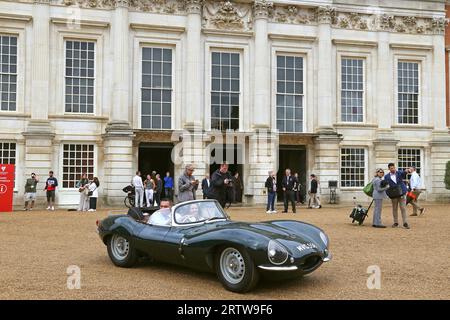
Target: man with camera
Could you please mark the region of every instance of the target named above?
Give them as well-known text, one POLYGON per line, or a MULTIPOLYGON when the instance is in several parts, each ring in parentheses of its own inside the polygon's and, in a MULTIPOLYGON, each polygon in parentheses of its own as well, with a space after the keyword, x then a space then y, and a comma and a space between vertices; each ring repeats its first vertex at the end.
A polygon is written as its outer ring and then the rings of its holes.
POLYGON ((223 208, 225 208, 227 202, 232 203, 234 199, 232 199, 233 190, 232 185, 232 176, 228 171, 229 165, 225 162, 221 164, 220 168, 213 173, 211 179, 211 186, 208 191, 207 196, 210 199, 214 199, 218 201, 223 208))
POLYGON ((25 211, 32 210, 34 206, 36 198, 36 187, 39 180, 35 173, 32 173, 30 178, 26 180, 25 189, 25 200, 24 209, 25 211))
POLYGON ((194 193, 197 189, 199 182, 193 175, 194 170, 194 166, 192 164, 188 164, 185 168, 184 174, 179 177, 178 184, 178 203, 188 201, 196 199, 194 193))

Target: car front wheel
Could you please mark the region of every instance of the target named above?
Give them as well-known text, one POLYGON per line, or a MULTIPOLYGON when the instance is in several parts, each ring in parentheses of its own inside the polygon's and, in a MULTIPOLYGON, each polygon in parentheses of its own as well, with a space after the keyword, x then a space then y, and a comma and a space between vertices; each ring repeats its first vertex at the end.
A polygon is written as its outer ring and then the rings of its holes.
POLYGON ((250 291, 258 282, 259 276, 252 260, 246 250, 234 246, 232 247, 225 247, 220 250, 219 251, 216 257, 216 272, 220 281, 226 289, 235 292, 242 293, 250 291))
POLYGON ((113 263, 117 266, 127 268, 132 267, 136 263, 138 256, 136 251, 130 242, 127 238, 117 234, 115 234, 108 238, 107 244, 108 254, 113 263))

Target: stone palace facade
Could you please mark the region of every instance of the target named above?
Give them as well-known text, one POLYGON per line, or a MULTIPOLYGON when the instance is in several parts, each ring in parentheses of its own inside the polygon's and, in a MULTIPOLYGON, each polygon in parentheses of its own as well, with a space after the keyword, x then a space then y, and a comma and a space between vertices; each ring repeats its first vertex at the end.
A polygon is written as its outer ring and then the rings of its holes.
POLYGON ((0 122, 0 163, 16 163, 16 204, 22 203, 25 178, 36 171, 43 182, 51 168, 59 180, 57 201, 60 206, 74 205, 79 200, 75 184, 82 171, 100 178, 100 200, 110 205, 121 203, 125 195, 122 191, 138 168, 144 173, 169 171, 177 177, 186 163, 195 162, 197 178, 218 167, 209 160, 222 151, 243 178, 245 203, 262 203, 266 199, 264 183, 269 169, 290 167, 299 173, 304 185, 310 173, 318 174, 324 200, 329 195, 328 181, 336 181, 339 200, 367 199, 360 190, 372 177, 376 167, 386 168, 389 161, 401 167, 417 165, 427 190, 423 197, 434 201, 450 197, 443 184, 445 164, 450 158, 450 135, 446 121, 445 34, 445 0, 424 1, 312 0, 297 1, 121 0, 0 0, 0 81, 1 97, 0 122), (227 133, 233 133, 233 139, 226 144, 220 140, 227 133), (180 156, 175 162, 172 154, 180 156))

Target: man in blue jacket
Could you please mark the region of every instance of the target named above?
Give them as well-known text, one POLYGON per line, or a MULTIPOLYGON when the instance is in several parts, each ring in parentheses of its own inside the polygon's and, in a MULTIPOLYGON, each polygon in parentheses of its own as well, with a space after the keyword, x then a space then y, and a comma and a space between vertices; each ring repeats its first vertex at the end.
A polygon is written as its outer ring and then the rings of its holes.
POLYGON ((174 184, 173 179, 170 175, 170 172, 166 172, 166 176, 164 177, 164 181, 165 197, 172 201, 173 199, 173 194, 172 192, 174 188, 174 184))
POLYGON ((402 171, 401 170, 397 171, 394 163, 389 163, 388 166, 389 171, 384 178, 391 188, 398 186, 400 186, 402 191, 402 195, 398 198, 391 199, 392 203, 394 223, 391 227, 398 227, 398 206, 400 206, 400 210, 402 215, 403 227, 407 229, 410 228, 407 222, 406 207, 406 198, 407 188, 404 180, 409 172, 408 170, 402 171))

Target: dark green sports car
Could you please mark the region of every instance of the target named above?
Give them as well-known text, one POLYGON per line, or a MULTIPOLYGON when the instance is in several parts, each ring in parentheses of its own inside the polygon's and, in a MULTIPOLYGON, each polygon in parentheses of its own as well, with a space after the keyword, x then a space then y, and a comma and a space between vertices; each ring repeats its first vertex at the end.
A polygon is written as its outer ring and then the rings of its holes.
POLYGON ((260 276, 287 278, 295 277, 311 273, 323 263, 331 259, 328 238, 322 230, 312 225, 297 221, 287 220, 253 223, 231 221, 229 217, 215 200, 195 200, 175 205, 170 209, 160 209, 146 217, 130 209, 129 215, 112 215, 97 223, 100 237, 105 244, 110 258, 115 265, 122 267, 132 267, 140 256, 146 256, 159 261, 190 267, 203 271, 215 272, 226 289, 236 292, 247 292, 256 285, 260 276))

